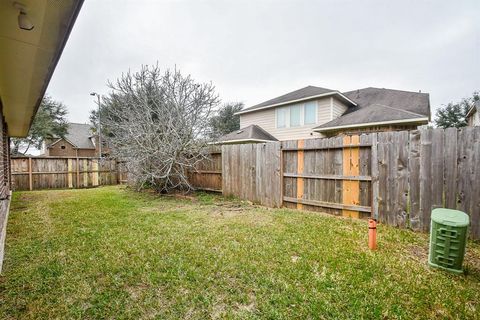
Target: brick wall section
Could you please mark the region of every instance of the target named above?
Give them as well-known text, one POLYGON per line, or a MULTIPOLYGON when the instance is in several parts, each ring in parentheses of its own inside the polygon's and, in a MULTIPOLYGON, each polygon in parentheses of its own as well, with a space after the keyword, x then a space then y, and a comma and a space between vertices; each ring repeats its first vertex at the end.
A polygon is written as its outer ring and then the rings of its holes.
POLYGON ((6 230, 10 200, 10 186, 11 182, 10 167, 10 161, 9 138, 7 134, 7 128, 1 110, 0 111, 0 273, 2 268, 4 253, 4 247, 6 234, 6 230))

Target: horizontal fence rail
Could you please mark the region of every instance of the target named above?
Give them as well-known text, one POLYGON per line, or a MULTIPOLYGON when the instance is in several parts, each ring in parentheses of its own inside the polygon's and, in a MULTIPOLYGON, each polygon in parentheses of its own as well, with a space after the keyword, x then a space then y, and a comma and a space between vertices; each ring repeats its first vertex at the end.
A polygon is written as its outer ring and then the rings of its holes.
POLYGON ((469 214, 471 223, 470 234, 472 238, 480 239, 480 127, 470 128, 429 129, 409 131, 375 133, 328 138, 299 140, 255 144, 227 145, 211 150, 211 157, 198 166, 197 172, 191 174, 192 184, 201 189, 218 191, 270 207, 284 207, 321 211, 333 214, 361 218, 371 216, 386 224, 416 230, 429 231, 431 209, 442 207, 461 210, 469 214))

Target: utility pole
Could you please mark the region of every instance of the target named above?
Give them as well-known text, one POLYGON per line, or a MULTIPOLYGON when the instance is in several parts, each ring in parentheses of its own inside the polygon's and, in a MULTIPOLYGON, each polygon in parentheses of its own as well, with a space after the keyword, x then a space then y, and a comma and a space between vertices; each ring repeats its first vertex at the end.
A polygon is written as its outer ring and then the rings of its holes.
POLYGON ((98 102, 98 127, 97 129, 98 133, 98 142, 99 158, 102 158, 102 150, 101 131, 101 98, 99 94, 95 92, 90 93, 91 96, 97 96, 98 102))

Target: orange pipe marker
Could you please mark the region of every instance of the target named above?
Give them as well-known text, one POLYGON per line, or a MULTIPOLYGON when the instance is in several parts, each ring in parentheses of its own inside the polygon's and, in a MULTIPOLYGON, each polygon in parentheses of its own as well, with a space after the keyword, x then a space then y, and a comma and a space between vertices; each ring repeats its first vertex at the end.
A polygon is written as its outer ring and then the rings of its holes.
POLYGON ((368 222, 369 231, 368 233, 369 237, 369 241, 368 245, 371 250, 376 250, 376 243, 376 220, 374 219, 369 219, 368 222))

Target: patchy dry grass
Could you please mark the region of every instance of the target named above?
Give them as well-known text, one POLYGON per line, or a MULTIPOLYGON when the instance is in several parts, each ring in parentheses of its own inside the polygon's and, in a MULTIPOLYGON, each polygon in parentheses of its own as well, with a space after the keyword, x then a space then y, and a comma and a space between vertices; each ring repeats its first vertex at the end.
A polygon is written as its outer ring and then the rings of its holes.
POLYGON ((428 244, 428 235, 379 226, 379 250, 373 253, 366 248, 367 232, 366 222, 337 218, 321 214, 283 209, 273 210, 205 194, 192 198, 157 197, 152 195, 134 193, 120 187, 107 187, 95 189, 15 193, 8 227, 6 259, 3 274, 0 278, 0 319, 37 318, 144 319, 267 318, 271 319, 342 318, 426 318, 480 318, 480 244, 469 242, 466 263, 469 274, 460 276, 429 269, 426 263, 428 244))

